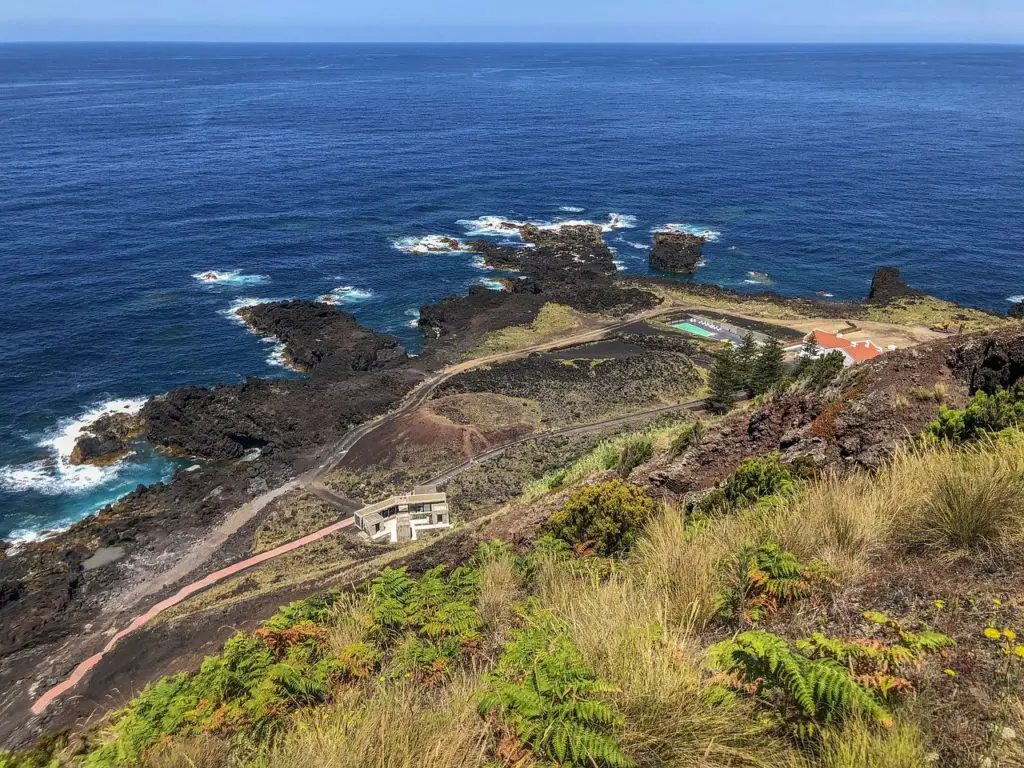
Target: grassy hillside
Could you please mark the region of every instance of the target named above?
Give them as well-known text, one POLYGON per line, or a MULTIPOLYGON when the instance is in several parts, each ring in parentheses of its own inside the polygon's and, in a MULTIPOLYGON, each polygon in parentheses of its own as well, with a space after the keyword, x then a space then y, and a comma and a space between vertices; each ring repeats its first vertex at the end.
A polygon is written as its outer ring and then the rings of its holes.
POLYGON ((526 545, 486 541, 463 567, 415 574, 388 569, 359 591, 323 595, 285 607, 257 632, 237 635, 196 674, 163 678, 82 738, 49 737, 34 752, 0 758, 0 766, 88 765, 223 766, 520 766, 766 766, 820 768, 1022 765, 1024 750, 1022 571, 1024 549, 1024 389, 976 398, 963 410, 943 408, 937 421, 874 472, 824 473, 774 454, 748 460, 709 493, 672 497, 638 484, 644 468, 691 450, 705 435, 694 423, 670 423, 603 443, 588 457, 535 483, 521 502, 554 510, 545 532, 526 545))

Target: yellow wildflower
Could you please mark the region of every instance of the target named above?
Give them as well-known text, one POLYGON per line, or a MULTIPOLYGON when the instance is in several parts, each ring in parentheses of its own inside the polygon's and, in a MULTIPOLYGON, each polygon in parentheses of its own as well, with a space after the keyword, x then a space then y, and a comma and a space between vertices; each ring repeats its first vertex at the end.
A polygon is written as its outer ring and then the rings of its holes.
POLYGON ((1003 604, 1002 603, 1001 599, 995 598, 997 599, 993 599, 993 604, 997 606, 1001 606, 1003 604))
POLYGON ((945 607, 945 601, 941 599, 936 599, 934 602, 936 609, 941 610, 945 607))
POLYGON ((1016 640, 1016 634, 1013 630, 1009 628, 1005 628, 1003 631, 1003 635, 1008 641, 1013 642, 1016 640))
POLYGON ((948 676, 951 677, 955 677, 957 673, 956 672, 956 671, 951 668, 947 668, 942 671, 948 676))
POLYGON ((1020 658, 1024 658, 1024 645, 1017 644, 1014 649, 1014 654, 1020 658))
POLYGON ((986 627, 983 631, 984 636, 990 639, 995 640, 1000 640, 1001 634, 999 630, 992 627, 986 627))

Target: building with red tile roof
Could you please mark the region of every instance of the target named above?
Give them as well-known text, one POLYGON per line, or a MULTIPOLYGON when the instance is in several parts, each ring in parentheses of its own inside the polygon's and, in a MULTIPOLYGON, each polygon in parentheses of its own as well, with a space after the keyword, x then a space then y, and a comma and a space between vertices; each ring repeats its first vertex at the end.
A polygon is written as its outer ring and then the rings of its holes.
POLYGON ((813 342, 820 351, 818 357, 836 351, 843 353, 845 366, 848 367, 874 358, 883 354, 882 348, 869 340, 855 341, 846 338, 838 333, 834 334, 816 329, 803 338, 805 342, 813 342))

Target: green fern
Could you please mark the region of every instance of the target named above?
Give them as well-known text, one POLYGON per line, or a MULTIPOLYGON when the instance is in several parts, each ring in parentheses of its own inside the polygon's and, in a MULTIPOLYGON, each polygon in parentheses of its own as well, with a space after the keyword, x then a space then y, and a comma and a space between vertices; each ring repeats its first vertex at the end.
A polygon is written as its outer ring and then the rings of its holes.
POLYGON ((790 552, 783 550, 774 542, 769 541, 757 546, 747 544, 731 557, 723 559, 717 566, 720 587, 716 597, 716 613, 724 618, 754 625, 777 611, 783 604, 810 596, 814 583, 830 582, 824 564, 817 561, 807 564, 802 563, 790 552))
POLYGON ((790 646, 784 638, 764 631, 752 630, 713 645, 708 654, 709 665, 729 676, 738 687, 749 691, 764 703, 775 707, 784 720, 793 713, 792 723, 800 733, 813 732, 816 727, 847 715, 859 715, 889 727, 892 723, 891 716, 872 691, 857 681, 850 669, 831 658, 812 659, 790 646))
POLYGON ((527 626, 514 631, 488 681, 488 687, 477 699, 478 711, 485 717, 494 716, 500 719, 535 756, 568 766, 607 766, 611 768, 631 768, 636 763, 623 752, 611 730, 621 722, 607 698, 614 688, 596 677, 583 663, 578 651, 565 634, 565 629, 548 614, 532 612, 524 615, 527 626))

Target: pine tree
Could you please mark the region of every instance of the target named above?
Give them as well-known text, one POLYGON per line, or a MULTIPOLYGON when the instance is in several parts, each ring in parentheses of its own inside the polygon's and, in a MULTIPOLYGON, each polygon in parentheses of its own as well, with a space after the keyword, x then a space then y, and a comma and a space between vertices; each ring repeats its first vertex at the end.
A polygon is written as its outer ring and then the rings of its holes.
POLYGON ((709 376, 709 391, 708 402, 712 409, 720 413, 724 413, 730 410, 735 402, 735 393, 738 386, 738 376, 736 352, 732 347, 726 347, 715 353, 709 376))
POLYGON ((753 376, 755 369, 755 362, 758 355, 758 346, 751 332, 748 332, 742 339, 741 343, 736 349, 737 388, 743 388, 749 391, 753 391, 753 376))
POLYGON ((784 353, 782 347, 776 339, 770 337, 761 347, 754 362, 753 371, 751 378, 751 389, 754 394, 762 394, 783 378, 783 361, 784 353))

